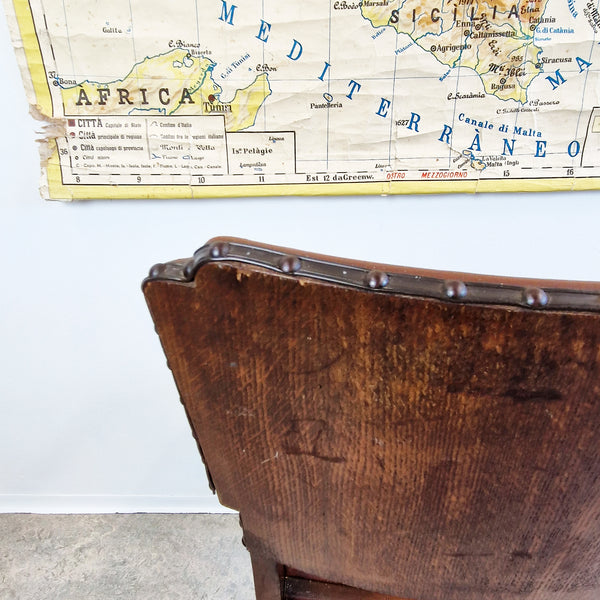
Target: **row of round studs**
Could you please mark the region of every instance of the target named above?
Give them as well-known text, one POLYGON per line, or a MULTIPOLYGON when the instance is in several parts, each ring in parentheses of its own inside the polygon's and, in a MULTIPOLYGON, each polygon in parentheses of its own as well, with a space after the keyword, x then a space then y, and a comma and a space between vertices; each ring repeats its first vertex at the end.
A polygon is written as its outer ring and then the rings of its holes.
MULTIPOLYGON (((548 295, 543 289, 534 287, 523 288, 522 296, 524 304, 532 308, 544 308, 548 303, 548 295)), ((451 300, 462 300, 466 298, 469 292, 467 284, 458 280, 443 281, 443 290, 446 297, 451 300)), ((387 288, 389 282, 389 276, 386 272, 379 270, 372 270, 366 273, 364 280, 365 286, 375 290, 387 288)), ((285 255, 278 258, 277 265, 283 274, 297 274, 302 269, 302 262, 299 257, 292 255, 285 255)), ((230 252, 230 244, 226 242, 214 242, 209 248, 209 256, 214 259, 226 258, 230 252)), ((196 267, 195 261, 191 261, 184 269, 185 276, 189 278, 193 277, 196 267)))

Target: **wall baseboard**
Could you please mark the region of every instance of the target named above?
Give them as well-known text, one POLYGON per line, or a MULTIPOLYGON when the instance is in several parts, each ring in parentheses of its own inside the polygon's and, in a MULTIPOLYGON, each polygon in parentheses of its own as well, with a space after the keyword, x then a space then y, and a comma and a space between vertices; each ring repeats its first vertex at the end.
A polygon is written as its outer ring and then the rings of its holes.
POLYGON ((234 512, 220 505, 216 496, 152 496, 140 495, 136 496, 112 495, 34 495, 0 494, 0 513, 72 514, 146 513, 230 513, 234 512))

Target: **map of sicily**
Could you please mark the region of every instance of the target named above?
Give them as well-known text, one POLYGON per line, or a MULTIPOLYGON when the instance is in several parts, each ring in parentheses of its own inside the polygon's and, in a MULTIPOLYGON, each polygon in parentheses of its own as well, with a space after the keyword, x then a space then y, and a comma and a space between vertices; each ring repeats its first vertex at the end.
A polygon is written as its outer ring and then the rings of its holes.
POLYGON ((167 4, 153 0, 29 0, 5 0, 9 23, 33 113, 46 124, 43 152, 43 196, 54 199, 219 197, 265 195, 327 195, 595 189, 600 188, 600 17, 598 0, 306 0, 302 3, 285 0, 183 0, 167 4))

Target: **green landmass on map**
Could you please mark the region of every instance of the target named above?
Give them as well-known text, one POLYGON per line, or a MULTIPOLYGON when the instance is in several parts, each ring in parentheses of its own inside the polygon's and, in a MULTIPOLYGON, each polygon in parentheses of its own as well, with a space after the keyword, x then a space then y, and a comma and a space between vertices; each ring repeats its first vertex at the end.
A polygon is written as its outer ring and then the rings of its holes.
POLYGON ((254 125, 258 111, 271 92, 267 73, 260 73, 248 87, 236 90, 234 97, 229 101, 221 100, 222 89, 213 79, 214 62, 208 58, 192 56, 186 49, 175 49, 164 54, 147 58, 135 65, 124 78, 105 83, 86 80, 75 86, 63 87, 61 91, 65 115, 94 115, 145 114, 178 115, 224 115, 226 131, 232 132, 244 130, 254 125))

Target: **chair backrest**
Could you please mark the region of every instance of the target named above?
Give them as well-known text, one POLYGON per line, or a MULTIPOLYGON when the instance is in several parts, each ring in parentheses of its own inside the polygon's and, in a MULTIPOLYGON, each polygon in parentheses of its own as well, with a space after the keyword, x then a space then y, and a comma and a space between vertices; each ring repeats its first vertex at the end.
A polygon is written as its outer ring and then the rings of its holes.
POLYGON ((413 600, 595 599, 600 598, 600 285, 514 280, 413 270, 332 259, 230 239, 218 239, 201 248, 191 259, 154 266, 144 284, 144 292, 213 486, 223 504, 241 512, 245 542, 252 554, 257 598, 405 598, 413 600))

